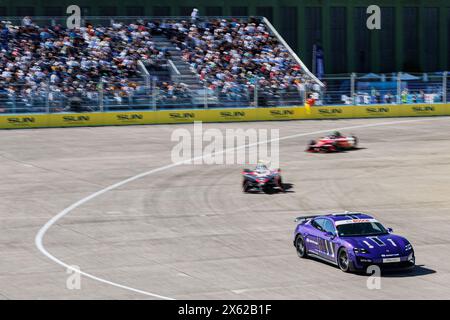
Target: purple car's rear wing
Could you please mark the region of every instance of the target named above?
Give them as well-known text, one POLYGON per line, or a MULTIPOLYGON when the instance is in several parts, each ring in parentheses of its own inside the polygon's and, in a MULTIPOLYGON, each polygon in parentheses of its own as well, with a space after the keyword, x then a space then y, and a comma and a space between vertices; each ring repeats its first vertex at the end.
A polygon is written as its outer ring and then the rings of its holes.
POLYGON ((295 218, 294 222, 299 222, 304 223, 314 218, 320 216, 318 215, 312 215, 310 216, 302 216, 295 218))
POLYGON ((356 212, 346 211, 343 213, 334 213, 322 215, 318 215, 302 216, 298 217, 293 221, 296 222, 301 222, 303 223, 308 221, 314 218, 321 216, 335 216, 333 217, 342 216, 346 216, 350 218, 348 219, 358 219, 361 217, 358 215, 364 214, 360 212, 356 212))

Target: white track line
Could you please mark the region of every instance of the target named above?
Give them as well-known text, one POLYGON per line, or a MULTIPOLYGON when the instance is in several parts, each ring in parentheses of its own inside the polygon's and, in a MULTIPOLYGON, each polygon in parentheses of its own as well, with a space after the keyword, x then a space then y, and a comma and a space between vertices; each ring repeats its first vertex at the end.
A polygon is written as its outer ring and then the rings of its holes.
POLYGON ((216 155, 265 143, 290 139, 305 136, 318 134, 333 131, 349 130, 354 129, 380 126, 401 124, 434 120, 439 120, 443 118, 430 118, 424 119, 420 119, 412 120, 394 121, 345 127, 333 129, 329 129, 291 135, 283 137, 235 147, 189 159, 189 160, 179 162, 168 165, 147 171, 124 180, 98 191, 82 199, 68 207, 49 220, 39 231, 35 238, 35 244, 39 251, 51 260, 69 270, 74 271, 90 279, 116 287, 144 295, 166 300, 174 300, 176 299, 145 291, 110 281, 76 269, 49 253, 43 244, 43 239, 48 230, 56 223, 65 216, 78 207, 99 196, 107 192, 144 177, 159 172, 184 164, 188 164, 193 161, 202 159, 207 156, 216 155))

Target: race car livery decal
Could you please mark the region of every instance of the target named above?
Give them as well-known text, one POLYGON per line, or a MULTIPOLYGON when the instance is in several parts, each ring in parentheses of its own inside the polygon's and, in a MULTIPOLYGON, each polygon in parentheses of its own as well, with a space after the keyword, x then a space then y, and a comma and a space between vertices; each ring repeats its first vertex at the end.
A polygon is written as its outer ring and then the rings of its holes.
POLYGON ((369 239, 376 244, 381 247, 383 246, 387 246, 386 245, 382 240, 377 237, 368 237, 368 239, 369 239))
POLYGON ((337 226, 345 224, 358 223, 374 223, 379 222, 375 219, 352 219, 348 220, 344 220, 336 221, 335 224, 337 226))
POLYGON ((363 243, 365 243, 369 248, 373 248, 375 247, 371 245, 368 241, 364 240, 363 243))
POLYGON ((310 239, 311 238, 306 238, 306 242, 316 244, 314 245, 318 245, 318 243, 317 242, 310 239))
POLYGON ((332 242, 328 240, 324 240, 325 242, 326 250, 326 254, 332 256, 330 257, 334 257, 334 251, 333 244, 332 242))
POLYGON ((383 258, 388 257, 396 257, 400 255, 401 254, 395 253, 391 254, 381 254, 382 259, 383 258))
POLYGON ((397 247, 397 244, 391 239, 387 239, 387 241, 388 241, 395 247, 397 247))
POLYGON ((319 252, 329 256, 334 257, 334 249, 333 244, 331 241, 320 238, 318 239, 318 243, 316 243, 318 246, 318 250, 319 252))

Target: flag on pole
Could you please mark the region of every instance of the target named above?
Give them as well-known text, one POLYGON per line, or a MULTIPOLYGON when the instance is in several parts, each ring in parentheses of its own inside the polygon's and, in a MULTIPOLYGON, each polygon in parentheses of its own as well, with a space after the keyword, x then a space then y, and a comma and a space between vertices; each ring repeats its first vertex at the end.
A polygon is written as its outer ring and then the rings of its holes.
POLYGON ((316 44, 318 45, 315 45, 315 58, 316 76, 320 79, 322 79, 324 75, 324 52, 322 47, 320 44, 316 44))

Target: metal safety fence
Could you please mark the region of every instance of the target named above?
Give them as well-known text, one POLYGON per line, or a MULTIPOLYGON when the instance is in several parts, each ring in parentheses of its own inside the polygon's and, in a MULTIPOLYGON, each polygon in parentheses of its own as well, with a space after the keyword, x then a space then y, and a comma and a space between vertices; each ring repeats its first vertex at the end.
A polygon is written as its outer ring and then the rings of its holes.
POLYGON ((379 104, 404 104, 427 103, 447 103, 448 81, 448 72, 422 73, 410 73, 398 72, 400 73, 382 74, 376 74, 372 73, 366 74, 335 75, 325 76, 323 80, 325 87, 321 94, 320 104, 327 105, 356 105, 379 104))
POLYGON ((257 107, 292 106, 303 105, 306 93, 293 86, 288 88, 264 88, 254 85, 249 87, 221 88, 202 87, 191 88, 183 82, 173 81, 165 81, 155 80, 155 76, 141 79, 130 79, 126 81, 110 82, 91 82, 87 88, 72 90, 46 82, 32 88, 25 84, 4 84, 0 86, 0 113, 46 113, 69 112, 93 112, 131 110, 163 110, 167 109, 208 108, 257 107))
POLYGON ((153 74, 136 79, 131 79, 112 82, 92 81, 86 89, 76 92, 69 92, 66 88, 53 85, 48 82, 41 83, 39 87, 32 88, 24 84, 10 84, 0 83, 0 113, 27 113, 88 112, 130 110, 153 110, 199 108, 267 107, 284 106, 302 106, 308 98, 313 98, 315 106, 328 105, 357 105, 386 104, 447 103, 450 86, 447 71, 430 74, 419 74, 399 73, 387 75, 369 75, 327 76, 322 79, 326 87, 317 89, 309 86, 294 85, 284 88, 261 87, 256 84, 249 86, 237 86, 227 88, 200 86, 193 87, 184 81, 182 77, 161 76, 153 74))

